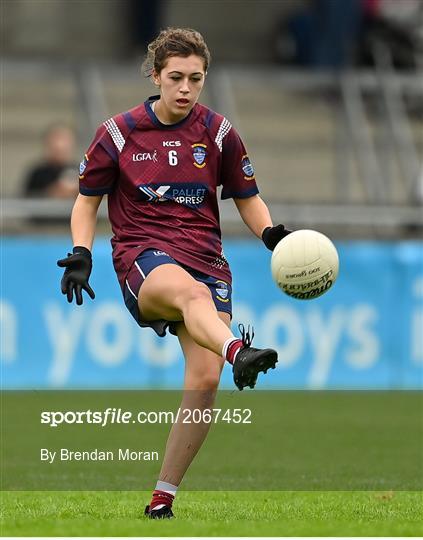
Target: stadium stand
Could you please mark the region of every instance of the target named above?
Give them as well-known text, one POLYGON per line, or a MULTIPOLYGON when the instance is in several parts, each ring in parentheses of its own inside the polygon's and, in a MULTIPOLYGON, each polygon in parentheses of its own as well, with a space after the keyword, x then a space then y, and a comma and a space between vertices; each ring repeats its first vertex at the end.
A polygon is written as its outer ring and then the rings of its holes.
MULTIPOLYGON (((257 8, 258 3, 247 3, 242 25, 233 25, 237 12, 237 2, 214 2, 203 0, 200 10, 195 10, 185 1, 165 3, 163 26, 183 24, 197 27, 206 34, 212 48, 214 58, 205 92, 201 98, 204 103, 227 115, 242 134, 254 162, 263 196, 289 218, 305 223, 299 214, 309 216, 310 223, 347 221, 350 225, 380 220, 402 226, 420 222, 421 160, 423 144, 422 111, 417 104, 422 98, 421 78, 417 71, 397 73, 382 52, 376 50, 376 69, 364 72, 318 73, 294 71, 269 62, 271 55, 270 33, 272 22, 291 12, 295 2, 264 2, 267 10, 257 8), (217 3, 221 22, 218 27, 210 22, 216 19, 217 3), (230 45, 223 36, 233 27, 230 45)), ((75 127, 79 136, 81 155, 97 125, 115 113, 133 106, 154 92, 154 88, 141 73, 141 57, 131 57, 125 38, 124 11, 117 17, 119 2, 110 1, 108 10, 95 10, 95 3, 88 3, 81 18, 76 18, 84 3, 57 2, 51 13, 43 8, 36 10, 31 2, 16 0, 8 10, 8 18, 1 23, 5 36, 5 49, 1 136, 3 143, 2 195, 16 201, 8 205, 8 217, 17 207, 25 171, 39 152, 39 142, 45 127, 56 121, 66 121, 75 127), (31 19, 41 29, 36 40, 32 34, 30 42, 24 34, 22 21, 31 19), (50 22, 66 32, 46 30, 50 22), (83 40, 89 26, 91 47, 83 40), (70 39, 76 34, 81 35, 81 40, 70 39)), ((17 211, 20 216, 35 209, 36 205, 17 211)), ((232 217, 223 207, 223 219, 232 217)))

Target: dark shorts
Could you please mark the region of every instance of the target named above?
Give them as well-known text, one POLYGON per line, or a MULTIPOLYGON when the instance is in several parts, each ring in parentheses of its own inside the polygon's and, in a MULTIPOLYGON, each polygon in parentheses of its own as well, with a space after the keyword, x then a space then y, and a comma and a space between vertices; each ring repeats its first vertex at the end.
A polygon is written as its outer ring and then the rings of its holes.
POLYGON ((196 280, 207 285, 210 291, 217 310, 228 313, 232 318, 232 289, 230 284, 185 266, 179 263, 169 255, 163 251, 152 249, 147 249, 138 256, 128 273, 125 282, 123 293, 126 306, 140 327, 152 327, 160 337, 166 336, 166 329, 169 328, 170 333, 176 335, 175 326, 174 322, 165 320, 147 321, 140 320, 140 315, 138 307, 138 296, 140 288, 145 279, 153 269, 163 264, 174 264, 183 268, 196 280))

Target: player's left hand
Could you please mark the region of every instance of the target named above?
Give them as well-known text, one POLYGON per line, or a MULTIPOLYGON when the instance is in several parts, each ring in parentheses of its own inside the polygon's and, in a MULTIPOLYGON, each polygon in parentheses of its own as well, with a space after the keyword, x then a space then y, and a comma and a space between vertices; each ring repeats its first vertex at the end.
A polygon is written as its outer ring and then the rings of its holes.
POLYGON ((285 228, 285 226, 281 224, 273 227, 268 227, 264 229, 262 235, 262 239, 267 248, 271 251, 273 251, 278 243, 286 236, 292 232, 291 230, 285 228))

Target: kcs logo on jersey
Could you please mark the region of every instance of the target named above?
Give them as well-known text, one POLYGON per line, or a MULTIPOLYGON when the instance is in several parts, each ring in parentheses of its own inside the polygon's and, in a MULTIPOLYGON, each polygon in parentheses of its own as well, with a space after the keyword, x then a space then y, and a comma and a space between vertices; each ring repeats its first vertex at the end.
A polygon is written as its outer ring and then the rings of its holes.
POLYGON ((169 141, 163 141, 162 143, 163 147, 180 147, 181 145, 181 141, 176 140, 176 141, 171 140, 169 141))
POLYGON ((203 168, 206 164, 205 160, 206 160, 207 153, 206 151, 207 145, 201 143, 197 143, 192 145, 193 152, 194 162, 193 164, 198 168, 203 168))

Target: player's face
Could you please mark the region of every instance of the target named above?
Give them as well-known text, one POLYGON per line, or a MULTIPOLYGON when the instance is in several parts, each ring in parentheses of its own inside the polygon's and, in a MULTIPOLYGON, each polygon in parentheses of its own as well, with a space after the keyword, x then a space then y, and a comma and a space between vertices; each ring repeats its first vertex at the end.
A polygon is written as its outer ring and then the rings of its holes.
POLYGON ((159 74, 154 74, 154 83, 160 86, 161 96, 156 105, 155 111, 160 120, 169 123, 177 122, 187 116, 197 101, 203 87, 205 79, 204 62, 202 58, 196 55, 191 55, 188 57, 170 57, 165 66, 159 74))

